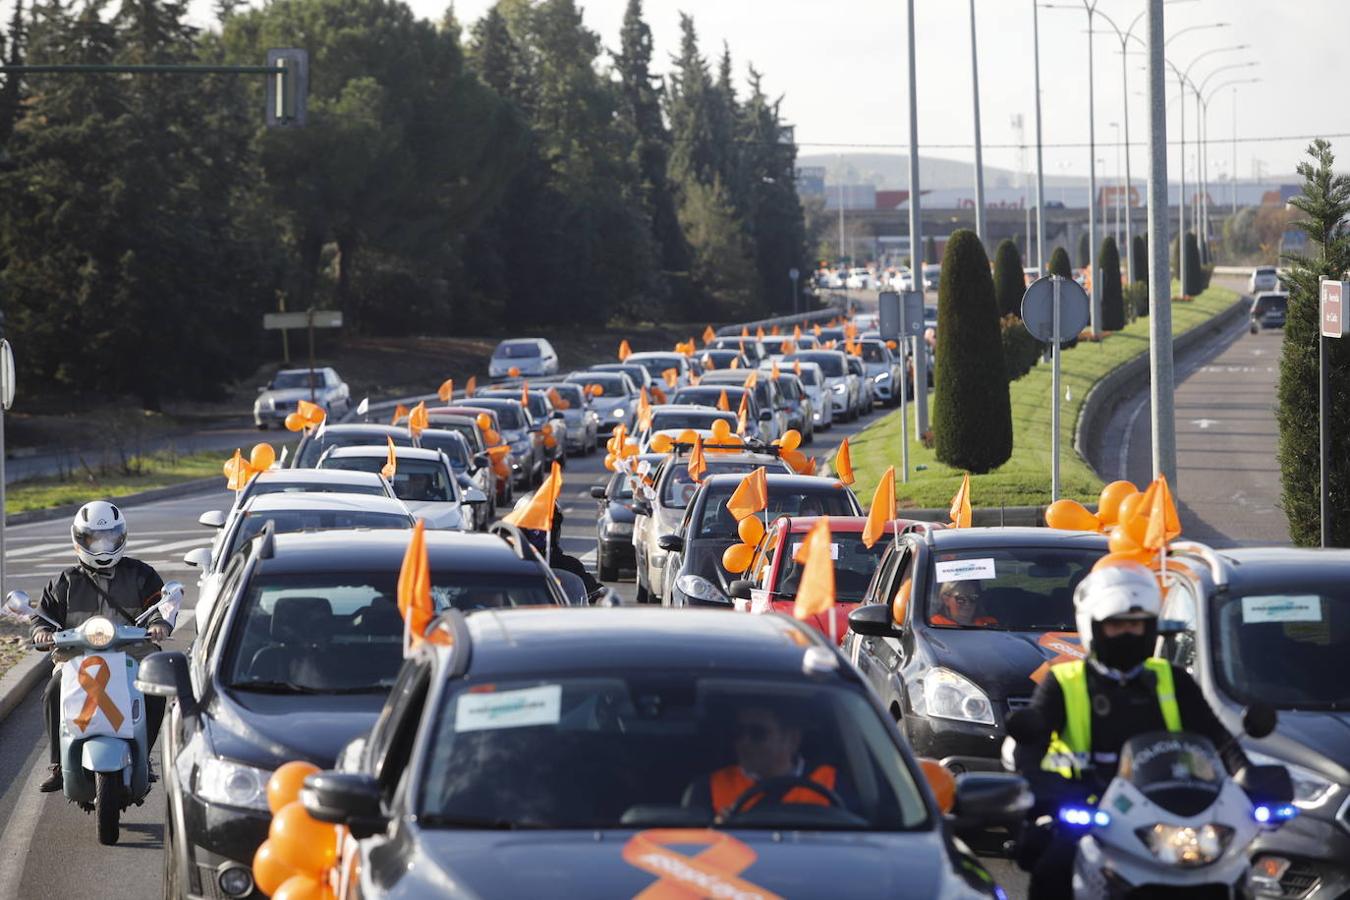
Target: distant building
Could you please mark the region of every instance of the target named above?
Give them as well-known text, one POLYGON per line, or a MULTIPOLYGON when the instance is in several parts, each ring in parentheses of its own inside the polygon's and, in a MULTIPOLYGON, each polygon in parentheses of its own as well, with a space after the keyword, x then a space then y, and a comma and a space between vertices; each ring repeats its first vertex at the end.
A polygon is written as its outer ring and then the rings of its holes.
POLYGON ((909 190, 877 190, 875 196, 875 210, 890 210, 899 208, 908 202, 909 190))
POLYGON ((813 167, 798 167, 796 174, 796 181, 799 197, 819 197, 824 196, 826 171, 825 167, 813 167))
POLYGON ((875 210, 877 189, 871 184, 832 184, 826 186, 824 196, 826 209, 833 210, 839 210, 841 203, 844 210, 875 210))

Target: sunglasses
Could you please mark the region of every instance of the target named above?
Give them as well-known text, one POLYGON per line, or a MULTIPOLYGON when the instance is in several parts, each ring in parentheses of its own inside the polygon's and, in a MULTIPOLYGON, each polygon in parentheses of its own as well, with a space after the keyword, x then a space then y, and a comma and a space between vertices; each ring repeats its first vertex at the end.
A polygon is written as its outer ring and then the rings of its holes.
POLYGON ((950 593, 945 596, 958 604, 968 606, 972 606, 978 603, 978 597, 970 595, 954 593, 950 593))
POLYGON ((771 729, 766 725, 761 723, 741 723, 736 726, 734 734, 737 740, 748 740, 756 743, 763 742, 769 738, 771 729))

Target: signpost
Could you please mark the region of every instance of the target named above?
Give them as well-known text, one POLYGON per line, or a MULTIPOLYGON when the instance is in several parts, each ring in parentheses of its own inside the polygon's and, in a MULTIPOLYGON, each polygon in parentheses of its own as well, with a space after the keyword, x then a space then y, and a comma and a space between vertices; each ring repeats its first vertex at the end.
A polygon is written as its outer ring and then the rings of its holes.
POLYGON ((5 482, 4 453, 4 412, 11 409, 15 394, 15 373, 14 360, 11 346, 7 340, 0 339, 0 600, 6 595, 5 586, 5 539, 6 517, 5 507, 7 491, 5 482))
POLYGON ((1350 302, 1350 282, 1321 280, 1319 294, 1320 305, 1319 368, 1319 443, 1320 475, 1320 544, 1324 549, 1330 545, 1331 536, 1329 487, 1330 473, 1330 375, 1327 360, 1327 339, 1340 339, 1346 335, 1345 316, 1347 302, 1350 302))
POLYGON ((1024 325, 1035 338, 1051 343, 1052 361, 1052 397, 1051 416, 1052 448, 1051 485, 1052 501, 1059 499, 1060 485, 1060 345, 1066 335, 1076 335, 1090 323, 1091 304, 1085 290, 1074 281, 1057 275, 1050 275, 1038 279, 1029 286, 1022 299, 1021 312, 1024 325))
MULTIPOLYGON (((909 363, 911 339, 914 343, 913 357, 917 357, 921 349, 918 341, 922 340, 923 326, 923 295, 914 291, 899 293, 891 291, 879 293, 879 331, 883 340, 896 341, 899 348, 902 364, 901 402, 902 456, 902 481, 908 483, 908 420, 909 363)), ((916 370, 914 381, 916 391, 918 383, 916 370)))
POLYGON ((801 275, 797 267, 791 267, 788 274, 792 285, 792 310, 795 315, 799 312, 799 304, 800 294, 798 288, 798 282, 801 275))
POLYGON ((317 402, 317 387, 315 381, 315 348, 314 331, 318 328, 342 328, 343 318, 341 311, 312 309, 302 312, 292 312, 270 313, 264 315, 263 326, 265 330, 281 330, 284 338, 286 330, 304 328, 308 330, 308 338, 311 402, 317 402))

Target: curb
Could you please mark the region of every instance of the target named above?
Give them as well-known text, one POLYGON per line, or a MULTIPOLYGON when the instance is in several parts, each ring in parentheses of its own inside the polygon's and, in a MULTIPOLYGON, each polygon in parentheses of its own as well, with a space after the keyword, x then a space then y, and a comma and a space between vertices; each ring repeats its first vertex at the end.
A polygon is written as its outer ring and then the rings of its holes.
POLYGON ((0 722, 4 721, 8 716, 46 676, 50 674, 52 668, 49 655, 32 652, 29 658, 15 665, 0 678, 0 722))
MULTIPOLYGON (((1102 427, 1121 405, 1138 396, 1139 392, 1147 389, 1150 377, 1149 354, 1145 352, 1107 373, 1092 386, 1080 409, 1074 433, 1073 448, 1103 481, 1111 481, 1102 475, 1095 461, 1099 459, 1104 432, 1102 427)), ((1249 300, 1239 293, 1239 297, 1227 310, 1173 338, 1173 359, 1196 344, 1229 328, 1244 315, 1249 307, 1249 300)))
MULTIPOLYGON (((108 499, 120 507, 128 507, 177 498, 207 491, 221 482, 220 476, 212 476, 147 490, 108 499)), ((44 509, 27 511, 6 515, 6 527, 49 521, 74 515, 84 504, 77 503, 44 509)))

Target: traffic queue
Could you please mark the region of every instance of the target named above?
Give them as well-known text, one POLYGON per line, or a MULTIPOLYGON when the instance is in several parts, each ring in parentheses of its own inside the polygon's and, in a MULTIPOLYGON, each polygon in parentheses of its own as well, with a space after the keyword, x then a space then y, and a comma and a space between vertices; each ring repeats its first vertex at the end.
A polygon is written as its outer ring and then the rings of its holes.
MULTIPOLYGON (((1183 537, 1168 482, 1107 484, 1094 511, 1068 499, 1049 505, 1041 528, 974 527, 968 475, 943 522, 904 517, 890 468, 865 509, 856 494, 849 440, 821 459, 801 449, 825 429, 913 390, 912 372, 894 346, 846 320, 823 327, 703 335, 668 352, 636 353, 623 341, 617 363, 530 378, 494 360, 494 386, 441 384, 436 405, 397 406, 388 426, 371 422, 366 402, 340 423, 303 399, 284 422, 301 440, 280 458, 264 443, 225 462, 233 505, 201 515, 217 540, 184 560, 201 570, 195 635, 187 652, 151 652, 175 622, 182 585, 160 585, 130 614, 95 597, 84 614, 49 591, 37 602, 11 594, 7 610, 31 617, 35 645, 62 653, 50 787, 96 814, 100 842, 117 842, 119 813, 159 783, 165 795, 165 897, 866 896, 1005 897, 981 859, 1009 855, 1031 875, 1031 896, 1118 897, 1164 889, 1275 897, 1337 897, 1350 890, 1349 551, 1213 550, 1183 537), (595 489, 598 580, 560 544, 565 460, 603 448, 608 479, 595 489), (637 606, 625 608, 603 583, 633 572, 637 606), (161 764, 149 760, 156 729, 162 736, 161 764)), ((105 502, 71 532, 106 578, 127 567, 125 516, 105 502)))

